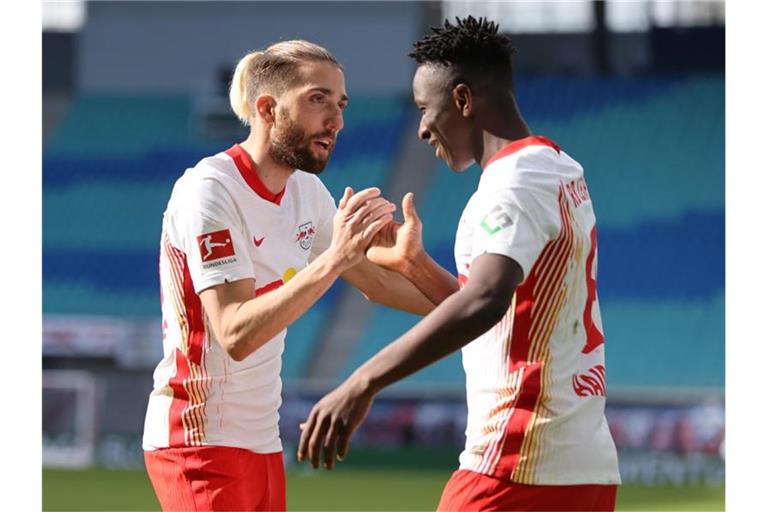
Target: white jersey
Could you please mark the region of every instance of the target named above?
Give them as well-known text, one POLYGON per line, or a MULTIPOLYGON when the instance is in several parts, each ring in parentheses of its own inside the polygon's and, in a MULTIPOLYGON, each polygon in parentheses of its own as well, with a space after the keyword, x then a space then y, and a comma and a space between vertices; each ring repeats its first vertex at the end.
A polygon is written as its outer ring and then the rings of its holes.
POLYGON ((541 136, 532 136, 509 144, 494 156, 483 170, 477 190, 466 205, 457 231, 455 257, 461 285, 471 278, 471 262, 482 253, 502 254, 516 260, 525 275, 504 318, 490 330, 464 347, 462 352, 467 381, 468 420, 466 446, 460 457, 460 468, 519 483, 540 485, 619 484, 617 452, 604 415, 606 389, 603 335, 596 289, 597 250, 594 213, 581 166, 551 141, 541 136))
POLYGON ((210 286, 247 278, 255 280, 255 296, 274 289, 285 283, 330 245, 335 205, 330 193, 316 176, 301 171, 293 172, 281 194, 272 194, 259 179, 251 159, 238 144, 226 151, 204 159, 177 180, 164 215, 161 242, 160 273, 164 356, 156 368, 145 421, 143 448, 150 451, 158 448, 214 445, 244 448, 257 453, 272 453, 282 451, 278 428, 278 409, 281 404, 281 358, 286 330, 281 332, 241 362, 231 359, 216 339, 197 295, 210 286))

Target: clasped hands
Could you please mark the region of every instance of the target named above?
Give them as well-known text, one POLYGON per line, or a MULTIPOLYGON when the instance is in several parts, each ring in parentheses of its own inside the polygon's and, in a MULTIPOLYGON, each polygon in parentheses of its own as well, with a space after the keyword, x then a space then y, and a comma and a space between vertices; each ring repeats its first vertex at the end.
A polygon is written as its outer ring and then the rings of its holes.
MULTIPOLYGON (((338 232, 340 240, 349 240, 348 225, 357 226, 351 231, 358 234, 357 243, 349 245, 358 251, 345 252, 347 261, 355 263, 361 259, 363 253, 372 262, 385 268, 402 273, 422 252, 422 224, 415 209, 412 192, 405 194, 402 200, 404 223, 399 223, 393 220, 395 205, 380 196, 380 189, 370 188, 354 194, 351 188, 347 187, 341 200, 334 223, 334 246, 338 232)), ((297 456, 299 461, 310 460, 313 468, 318 469, 321 463, 328 469, 333 469, 336 460, 342 460, 347 454, 351 437, 370 409, 375 393, 370 386, 353 375, 337 388, 322 398, 312 409, 306 421, 300 425, 301 435, 297 456)))
POLYGON ((345 263, 345 267, 350 267, 359 262, 364 254, 371 262, 388 269, 402 272, 405 266, 414 261, 423 249, 421 240, 422 226, 413 202, 413 193, 406 193, 402 200, 404 223, 396 222, 393 217, 396 206, 381 196, 378 188, 368 188, 356 193, 348 186, 339 202, 338 210, 334 220, 334 233, 331 247, 336 249, 345 263))

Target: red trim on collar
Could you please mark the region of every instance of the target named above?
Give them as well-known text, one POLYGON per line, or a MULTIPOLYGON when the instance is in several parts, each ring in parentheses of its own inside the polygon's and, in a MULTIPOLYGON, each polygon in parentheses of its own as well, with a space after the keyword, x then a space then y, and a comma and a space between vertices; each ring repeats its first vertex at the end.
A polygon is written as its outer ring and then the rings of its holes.
POLYGON ((262 198, 279 206, 285 192, 285 188, 277 194, 272 193, 264 184, 260 179, 254 163, 248 154, 239 144, 236 144, 224 152, 233 159, 233 160, 242 177, 254 192, 262 198))
POLYGON ((493 162, 518 151, 526 147, 534 145, 541 145, 550 147, 560 153, 560 147, 551 140, 543 136, 534 135, 513 141, 502 148, 498 151, 489 159, 484 168, 486 168, 493 162))

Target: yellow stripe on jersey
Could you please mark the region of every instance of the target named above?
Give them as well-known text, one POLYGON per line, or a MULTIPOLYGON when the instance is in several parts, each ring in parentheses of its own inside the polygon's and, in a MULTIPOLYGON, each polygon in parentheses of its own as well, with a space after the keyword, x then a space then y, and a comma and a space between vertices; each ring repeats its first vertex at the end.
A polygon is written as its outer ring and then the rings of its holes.
POLYGON ((168 266, 171 277, 170 289, 172 302, 176 313, 177 322, 180 329, 180 345, 179 350, 186 355, 188 351, 187 342, 189 331, 188 322, 186 316, 186 308, 183 299, 183 278, 182 274, 183 262, 178 254, 176 249, 172 247, 166 235, 163 242, 164 254, 169 264, 168 266))
MULTIPOLYGON (((202 365, 198 365, 191 361, 187 360, 191 377, 183 380, 182 384, 189 398, 189 402, 180 413, 184 429, 185 444, 189 446, 201 446, 205 440, 207 420, 205 414, 205 405, 210 392, 211 381, 204 369, 205 350, 202 350, 202 365)), ((186 305, 183 298, 184 290, 183 286, 184 280, 184 260, 180 251, 172 246, 166 234, 163 240, 163 253, 168 262, 168 269, 170 273, 171 282, 165 291, 170 293, 170 297, 176 316, 180 332, 179 349, 185 357, 189 354, 189 343, 190 331, 186 305)))
POLYGON ((566 275, 569 261, 573 259, 574 242, 573 229, 573 218, 562 188, 560 194, 560 207, 562 223, 561 233, 543 264, 541 278, 534 287, 534 296, 531 327, 529 336, 533 341, 529 350, 528 358, 529 362, 541 361, 541 388, 521 445, 517 466, 510 477, 516 483, 532 484, 535 480, 535 468, 543 449, 541 441, 545 427, 552 414, 547 405, 551 400, 551 386, 552 382, 549 344, 567 296, 567 288, 563 281, 566 275))
POLYGON ((519 394, 522 375, 522 368, 514 372, 510 372, 509 355, 511 348, 513 326, 517 300, 518 296, 514 295, 510 306, 498 326, 497 339, 502 339, 501 352, 497 359, 499 366, 499 374, 503 373, 506 386, 499 391, 501 402, 498 406, 491 410, 485 424, 491 423, 482 430, 490 436, 483 449, 483 456, 474 468, 481 473, 496 466, 501 455, 499 445, 503 439, 506 426, 519 394))

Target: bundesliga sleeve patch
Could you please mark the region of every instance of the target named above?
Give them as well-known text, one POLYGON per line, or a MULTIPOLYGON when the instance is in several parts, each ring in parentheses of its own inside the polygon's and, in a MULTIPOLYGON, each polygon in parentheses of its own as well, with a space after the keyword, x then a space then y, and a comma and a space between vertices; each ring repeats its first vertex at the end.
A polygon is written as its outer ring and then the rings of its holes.
POLYGON ((236 261, 234 244, 229 229, 224 229, 218 231, 207 233, 197 236, 198 246, 203 264, 203 268, 208 268, 231 263, 236 261))
POLYGON ((496 205, 481 221, 480 227, 490 235, 493 235, 505 228, 510 226, 514 223, 513 221, 500 205, 496 205))

